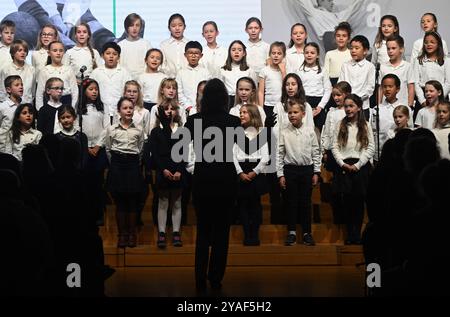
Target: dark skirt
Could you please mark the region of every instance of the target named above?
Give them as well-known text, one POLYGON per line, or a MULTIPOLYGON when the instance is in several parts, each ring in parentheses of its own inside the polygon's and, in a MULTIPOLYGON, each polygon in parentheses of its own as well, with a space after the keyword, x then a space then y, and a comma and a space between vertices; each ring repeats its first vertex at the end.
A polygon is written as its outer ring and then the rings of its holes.
MULTIPOLYGON (((334 174, 334 177, 332 187, 334 193, 341 194, 350 194, 366 196, 368 186, 370 170, 370 163, 366 163, 359 171, 354 173, 345 172, 340 166, 334 174)), ((356 159, 347 159, 343 161, 350 165, 356 164, 360 160, 356 159)))
POLYGON ((106 187, 109 192, 128 193, 140 193, 143 189, 143 179, 140 167, 139 155, 135 154, 127 154, 116 152, 112 152, 111 163, 107 178, 106 187))
POLYGON ((102 147, 98 152, 97 156, 95 157, 88 155, 86 162, 86 169, 92 171, 101 171, 105 170, 108 166, 109 165, 107 157, 105 148, 102 147))
MULTIPOLYGON (((179 181, 172 181, 163 176, 163 171, 158 169, 157 171, 156 169, 156 178, 155 183, 157 190, 163 190, 180 189, 184 187, 185 186, 186 178, 184 173, 182 171, 181 176, 181 177, 179 181)), ((174 174, 173 170, 170 172, 174 174)))
MULTIPOLYGON (((317 127, 320 131, 325 123, 326 117, 326 111, 327 110, 323 109, 322 110, 318 115, 314 117, 314 121, 315 127, 317 127)), ((322 97, 315 97, 307 96, 306 98, 308 103, 310 104, 313 110, 316 109, 322 99, 322 97)))
MULTIPOLYGON (((259 196, 263 195, 268 192, 268 185, 266 179, 263 174, 259 174, 250 182, 245 182, 239 181, 238 186, 238 197, 259 196)), ((240 165, 244 173, 248 174, 259 164, 256 162, 240 162, 240 165)))

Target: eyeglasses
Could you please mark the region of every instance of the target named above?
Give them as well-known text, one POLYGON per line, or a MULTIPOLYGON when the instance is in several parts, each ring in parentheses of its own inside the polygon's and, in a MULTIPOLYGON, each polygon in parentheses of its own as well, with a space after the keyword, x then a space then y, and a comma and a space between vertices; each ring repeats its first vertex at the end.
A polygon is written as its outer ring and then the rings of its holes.
POLYGON ((56 35, 53 33, 43 33, 42 32, 41 37, 53 37, 56 35))
POLYGON ((187 52, 186 54, 190 56, 198 56, 202 53, 200 52, 187 52))
POLYGON ((58 90, 63 91, 64 89, 64 87, 50 87, 51 90, 58 90))

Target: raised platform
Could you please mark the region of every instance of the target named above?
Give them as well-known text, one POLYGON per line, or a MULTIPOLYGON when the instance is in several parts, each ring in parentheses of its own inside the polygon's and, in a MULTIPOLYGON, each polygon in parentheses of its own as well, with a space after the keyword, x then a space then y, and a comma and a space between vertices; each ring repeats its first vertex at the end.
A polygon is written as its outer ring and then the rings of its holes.
MULTIPOLYGON (((256 247, 247 247, 242 245, 243 237, 242 227, 238 225, 231 226, 228 266, 353 266, 364 262, 361 246, 344 246, 344 240, 345 234, 343 226, 333 224, 330 206, 320 201, 320 194, 316 188, 313 195, 316 213, 314 218, 321 223, 312 223, 312 233, 317 245, 310 247, 299 244, 292 246, 283 246, 287 233, 285 225, 269 225, 270 219, 268 195, 263 197, 263 224, 260 229, 260 235, 261 245, 256 247)), ((105 258, 106 263, 115 267, 194 267, 195 244, 196 230, 194 212, 191 206, 188 212, 188 225, 182 226, 182 233, 183 247, 175 248, 170 244, 171 236, 168 231, 168 248, 161 250, 156 247, 157 231, 153 224, 150 212, 150 207, 148 204, 143 215, 144 225, 139 232, 137 248, 116 249, 117 231, 113 206, 108 206, 104 227, 102 227, 101 232, 104 242, 105 258)))

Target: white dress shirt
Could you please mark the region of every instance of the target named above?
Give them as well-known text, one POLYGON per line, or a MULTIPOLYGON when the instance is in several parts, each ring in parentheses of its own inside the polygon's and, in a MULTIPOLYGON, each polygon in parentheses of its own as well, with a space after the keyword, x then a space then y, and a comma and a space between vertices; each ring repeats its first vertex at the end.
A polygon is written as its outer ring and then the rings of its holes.
POLYGON ((32 52, 32 65, 35 69, 36 74, 36 80, 38 80, 40 71, 47 65, 48 53, 47 49, 41 48, 40 50, 32 52))
POLYGON ((311 128, 303 125, 299 128, 295 127, 290 123, 287 127, 281 130, 278 140, 277 161, 277 176, 280 177, 284 176, 284 166, 288 165, 303 166, 307 166, 314 165, 314 173, 319 173, 321 165, 321 155, 319 145, 315 131, 311 128))
POLYGON ((294 46, 286 50, 286 70, 288 74, 297 72, 303 64, 305 59, 304 54, 305 53, 300 53, 298 52, 296 47, 294 46))
POLYGON ((282 74, 279 69, 275 69, 269 66, 264 66, 261 70, 259 74, 259 78, 265 80, 265 86, 264 84, 265 89, 264 98, 264 106, 274 107, 277 103, 281 101, 282 90, 283 82, 282 74))
POLYGON ((379 83, 381 84, 383 77, 388 74, 394 74, 398 76, 401 82, 400 92, 396 95, 401 105, 409 106, 408 101, 408 95, 409 89, 408 84, 414 84, 414 78, 412 65, 408 62, 404 61, 400 61, 402 62, 397 66, 393 66, 390 61, 387 64, 381 65, 380 70, 379 83))
POLYGON ((3 67, 0 72, 0 102, 6 101, 7 95, 6 90, 4 86, 4 80, 9 76, 14 75, 18 75, 21 77, 23 85, 23 92, 22 103, 32 103, 35 95, 36 83, 35 72, 34 67, 26 63, 21 67, 11 62, 3 67))
POLYGON ((13 117, 14 119, 14 114, 17 108, 18 104, 15 104, 12 100, 8 98, 4 102, 0 103, 0 149, 4 148, 7 137, 7 136, 12 125, 13 117))
POLYGON ((441 159, 445 159, 450 160, 449 143, 450 124, 448 124, 442 128, 438 129, 433 129, 432 131, 434 134, 437 140, 441 155, 441 159))
POLYGON ((330 78, 339 78, 342 69, 342 65, 347 62, 350 62, 352 59, 351 54, 349 49, 344 50, 346 51, 341 51, 337 49, 329 51, 328 51, 325 56, 324 69, 325 72, 329 74, 330 78))
POLYGON ((371 61, 375 66, 378 62, 381 65, 385 65, 391 62, 387 52, 387 44, 386 40, 382 40, 381 44, 379 47, 375 46, 373 48, 371 61))
POLYGON ((326 118, 325 124, 322 130, 321 137, 321 148, 323 152, 331 149, 334 141, 334 134, 337 130, 337 126, 346 115, 344 108, 342 107, 341 109, 337 108, 330 108, 326 118))
POLYGON ((142 128, 138 125, 136 125, 132 122, 127 129, 120 122, 108 127, 106 131, 105 146, 109 159, 112 151, 128 154, 136 154, 140 155, 143 147, 145 137, 142 128))
POLYGON ((6 65, 10 62, 12 62, 12 58, 10 52, 10 46, 7 46, 1 42, 0 43, 0 70, 6 65))
MULTIPOLYGON (((75 46, 66 52, 64 61, 65 65, 70 66, 77 78, 81 79, 81 74, 80 69, 85 65, 87 69, 84 73, 85 78, 90 76, 93 70, 93 60, 91 52, 88 47, 81 47, 75 46)), ((97 50, 93 48, 94 59, 98 67, 102 65, 103 61, 100 56, 97 50)))
POLYGON ((40 139, 42 138, 42 133, 39 131, 32 128, 24 132, 22 130, 20 133, 19 143, 15 143, 12 138, 12 131, 9 132, 8 140, 5 145, 5 153, 11 154, 15 157, 20 161, 22 161, 22 151, 25 147, 30 144, 39 144, 40 139))
POLYGON ((60 78, 64 84, 64 88, 62 96, 71 95, 72 99, 72 105, 74 109, 77 104, 79 92, 75 75, 71 67, 63 65, 58 67, 55 67, 51 65, 46 65, 39 73, 39 77, 37 85, 36 96, 36 109, 39 110, 43 105, 43 101, 45 90, 46 81, 53 77, 60 78))
POLYGON ((373 157, 375 153, 375 146, 374 137, 370 126, 368 122, 366 122, 367 126, 368 136, 369 143, 367 148, 361 148, 361 144, 357 141, 358 128, 356 123, 352 123, 348 124, 348 138, 346 146, 341 148, 338 142, 338 130, 341 123, 338 123, 336 128, 337 130, 334 135, 334 140, 332 150, 333 155, 338 165, 341 167, 345 164, 344 160, 352 158, 360 160, 354 165, 358 170, 369 162, 373 157))
POLYGON ((363 102, 363 109, 369 109, 370 105, 370 100, 369 100, 373 93, 375 88, 375 74, 376 70, 374 65, 365 59, 358 62, 353 60, 343 64, 340 76, 338 82, 342 81, 346 81, 350 84, 352 88, 352 92, 362 98, 363 102))
POLYGON ((87 113, 83 115, 83 133, 86 134, 88 141, 88 147, 91 148, 96 146, 103 147, 105 144, 106 129, 110 126, 110 117, 108 111, 98 111, 93 104, 87 104, 87 113))
POLYGON ((419 103, 423 104, 426 100, 423 89, 426 83, 431 80, 435 80, 439 81, 442 85, 444 90, 444 96, 448 95, 450 91, 450 63, 448 58, 444 58, 444 63, 441 67, 438 63, 425 57, 421 66, 418 59, 415 60, 413 66, 413 71, 416 95, 419 103))
POLYGON ((149 136, 151 131, 150 128, 150 112, 148 109, 141 107, 143 108, 141 108, 137 106, 134 108, 133 119, 133 123, 140 126, 143 130, 145 137, 149 136))
MULTIPOLYGON (((240 118, 240 110, 242 106, 241 104, 237 104, 230 109, 229 114, 237 117, 240 118)), ((261 117, 262 123, 264 124, 266 117, 266 115, 263 107, 259 106, 257 106, 259 111, 259 113, 261 117)))
POLYGON ((323 97, 318 105, 321 109, 325 108, 330 98, 332 90, 332 87, 329 75, 322 70, 319 74, 318 70, 319 70, 317 66, 311 68, 307 66, 304 66, 299 69, 297 73, 300 77, 302 81, 306 96, 313 97, 323 97))
POLYGON ((158 101, 159 89, 161 82, 168 76, 162 72, 151 73, 145 72, 138 76, 138 81, 142 88, 143 100, 147 103, 157 103, 158 101))
MULTIPOLYGON (((277 121, 273 129, 275 136, 278 137, 281 130, 285 129, 290 123, 288 116, 288 112, 284 110, 284 105, 280 102, 275 105, 273 111, 277 115, 276 120, 277 121)), ((306 101, 305 106, 305 116, 302 121, 302 126, 308 127, 314 129, 314 124, 312 108, 306 101)))
POLYGON ((187 66, 179 71, 176 80, 178 84, 178 94, 181 105, 186 109, 192 107, 196 105, 197 89, 198 84, 202 81, 207 80, 210 78, 208 70, 200 65, 196 67, 187 66))
POLYGON ((416 118, 415 125, 427 129, 432 130, 434 127, 435 122, 436 118, 436 112, 434 107, 430 107, 426 106, 419 110, 419 111, 416 118))
POLYGON ((220 74, 220 69, 225 65, 227 58, 228 53, 227 48, 217 45, 217 47, 213 49, 205 45, 203 48, 203 56, 200 61, 200 64, 206 68, 210 74, 212 78, 219 78, 220 74))
MULTIPOLYGON (((379 127, 380 153, 385 143, 389 138, 389 130, 395 130, 396 128, 395 122, 393 116, 394 109, 400 104, 399 100, 393 103, 390 103, 385 100, 379 105, 379 127)), ((371 121, 372 129, 374 135, 375 145, 375 158, 378 159, 378 155, 377 122, 377 112, 375 107, 372 111, 371 121)), ((410 113, 410 117, 412 121, 412 113, 410 113)))
MULTIPOLYGON (((248 154, 237 144, 234 144, 233 149, 233 159, 236 170, 238 175, 243 172, 239 162, 249 161, 252 162, 259 162, 253 170, 257 175, 264 172, 266 166, 270 159, 269 155, 268 146, 266 140, 259 140, 260 143, 265 142, 264 145, 260 146, 255 152, 248 154)), ((256 139, 261 132, 252 127, 250 127, 244 130, 245 136, 251 141, 256 143, 256 139)), ((252 150, 251 146, 249 150, 252 150)))
POLYGON ((248 66, 254 70, 258 76, 259 73, 266 64, 267 60, 269 57, 270 49, 270 45, 262 40, 261 40, 256 43, 254 43, 247 41, 246 45, 246 49, 247 53, 246 58, 248 66))
POLYGON ((116 117, 117 111, 117 104, 122 96, 125 84, 127 81, 131 80, 131 76, 127 70, 119 65, 116 68, 110 69, 103 66, 99 67, 93 71, 90 77, 98 82, 102 99, 105 106, 105 112, 108 112, 111 117, 116 117))
POLYGON ((140 74, 144 72, 146 67, 145 58, 147 51, 152 48, 150 42, 141 38, 137 40, 132 41, 128 39, 121 40, 118 44, 121 48, 120 60, 120 64, 130 72, 132 79, 137 80, 140 74))
MULTIPOLYGON (((424 37, 420 38, 414 42, 413 47, 411 54, 411 64, 414 64, 414 62, 422 53, 423 45, 424 41, 424 37)), ((448 56, 448 48, 447 44, 445 40, 442 40, 443 44, 443 47, 445 56, 448 56)))
POLYGON ((254 80, 256 85, 258 84, 256 74, 251 67, 244 71, 240 71, 240 65, 232 63, 232 71, 220 69, 220 75, 219 79, 221 79, 224 83, 230 96, 235 96, 237 88, 236 85, 239 79, 243 77, 249 77, 254 80))
POLYGON ((164 56, 164 62, 162 66, 162 71, 171 77, 176 77, 179 70, 188 65, 186 57, 184 56, 185 52, 185 47, 189 40, 184 37, 180 40, 170 37, 170 38, 161 42, 160 47, 162 52, 164 56))

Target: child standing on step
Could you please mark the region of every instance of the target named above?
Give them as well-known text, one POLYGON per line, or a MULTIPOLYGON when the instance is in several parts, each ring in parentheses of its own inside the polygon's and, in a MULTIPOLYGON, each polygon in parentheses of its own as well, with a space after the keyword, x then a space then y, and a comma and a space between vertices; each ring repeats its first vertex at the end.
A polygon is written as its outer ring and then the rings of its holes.
POLYGON ((281 188, 286 191, 286 195, 288 207, 288 233, 285 245, 290 246, 295 245, 296 241, 296 227, 298 214, 300 217, 303 233, 303 244, 310 246, 316 245, 311 233, 311 204, 312 188, 318 184, 321 162, 320 149, 316 134, 313 128, 308 127, 302 122, 305 115, 305 106, 296 100, 292 100, 288 102, 288 115, 290 123, 287 127, 281 130, 278 139, 277 168, 277 174, 281 188))
POLYGON ((166 236, 167 214, 170 205, 172 208, 172 223, 173 227, 172 240, 173 246, 177 247, 181 247, 182 243, 180 231, 182 215, 181 197, 184 179, 183 173, 185 166, 185 162, 175 162, 171 157, 172 148, 177 141, 171 137, 182 124, 178 105, 173 99, 166 101, 158 107, 158 113, 157 126, 152 130, 150 138, 150 148, 152 161, 156 170, 156 184, 159 199, 158 204, 158 229, 159 233, 157 243, 158 248, 166 248, 166 236))
POLYGON ((262 174, 269 160, 268 144, 265 137, 260 136, 263 126, 259 110, 259 106, 251 104, 247 104, 240 107, 240 117, 241 125, 245 130, 245 147, 234 144, 233 154, 234 162, 239 179, 238 192, 238 205, 240 213, 240 218, 244 231, 244 239, 243 244, 246 246, 255 246, 260 245, 259 234, 259 228, 262 221, 262 215, 261 196, 265 191, 265 179, 262 174), (254 149, 250 144, 256 142, 254 149))

